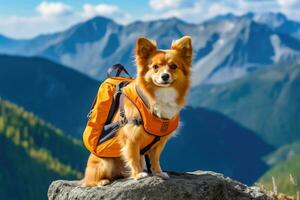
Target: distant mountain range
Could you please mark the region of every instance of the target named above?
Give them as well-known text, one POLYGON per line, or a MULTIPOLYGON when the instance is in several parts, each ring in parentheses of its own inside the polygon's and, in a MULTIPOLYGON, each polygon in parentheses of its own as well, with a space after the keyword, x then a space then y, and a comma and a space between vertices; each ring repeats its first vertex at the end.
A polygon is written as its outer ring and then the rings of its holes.
POLYGON ((18 200, 37 199, 46 199, 48 187, 51 182, 57 179, 70 179, 77 180, 82 177, 82 172, 85 166, 85 162, 88 154, 78 140, 66 136, 63 132, 37 117, 33 114, 14 104, 0 98, 0 182, 2 183, 0 189, 0 199, 14 199, 18 200))
MULTIPOLYGON (((261 13, 254 13, 250 12, 246 14, 245 13, 242 17, 251 20, 252 20, 258 23, 265 25, 276 32, 290 35, 298 39, 300 39, 300 24, 299 22, 288 19, 283 13, 275 13, 271 12, 261 13)), ((221 15, 217 16, 209 21, 235 20, 238 18, 240 18, 240 16, 236 16, 230 13, 229 14, 221 15)))
POLYGON ((226 15, 217 17, 200 24, 190 24, 175 18, 146 22, 138 21, 125 26, 118 24, 107 18, 101 17, 97 17, 85 22, 76 25, 62 32, 51 34, 42 35, 32 39, 26 40, 14 40, 4 37, 0 38, 0 53, 30 56, 39 56, 44 57, 73 68, 100 80, 105 77, 106 67, 116 63, 121 63, 127 66, 133 74, 135 71, 133 54, 134 50, 135 41, 138 36, 146 36, 158 41, 159 48, 169 48, 170 43, 175 39, 185 35, 191 35, 193 38, 193 44, 195 52, 194 58, 193 75, 193 84, 197 85, 201 83, 223 83, 243 76, 260 68, 284 61, 291 61, 300 60, 300 44, 299 39, 300 27, 299 23, 287 19, 283 14, 277 13, 255 14, 249 13, 242 16, 226 15))

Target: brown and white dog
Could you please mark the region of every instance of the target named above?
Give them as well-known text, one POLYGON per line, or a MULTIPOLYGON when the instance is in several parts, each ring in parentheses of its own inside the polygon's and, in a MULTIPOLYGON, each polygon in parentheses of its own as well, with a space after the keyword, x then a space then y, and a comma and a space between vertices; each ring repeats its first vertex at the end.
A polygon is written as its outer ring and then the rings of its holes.
MULTIPOLYGON (((191 37, 185 36, 173 42, 170 49, 166 50, 157 49, 156 42, 143 38, 137 39, 135 53, 137 69, 137 74, 136 83, 139 87, 146 98, 149 104, 151 112, 159 118, 170 119, 177 115, 178 113, 185 104, 185 100, 190 84, 190 79, 192 60, 192 51, 191 37)), ((148 176, 147 172, 143 172, 143 160, 140 154, 140 147, 147 135, 142 126, 136 126, 128 123, 117 132, 117 138, 122 148, 121 151, 122 156, 119 158, 101 158, 91 154, 88 160, 84 178, 82 181, 82 186, 102 186, 119 177, 123 177, 130 169, 130 176, 134 179, 139 179, 148 176)), ((173 134, 170 134, 161 138, 154 148, 150 149, 149 153, 153 174, 165 178, 169 178, 168 174, 162 171, 159 160, 162 151, 166 143, 173 134)), ((128 118, 135 118, 139 117, 139 112, 129 99, 124 98, 125 111, 128 118)), ((119 114, 116 114, 113 121, 120 120, 119 114)))

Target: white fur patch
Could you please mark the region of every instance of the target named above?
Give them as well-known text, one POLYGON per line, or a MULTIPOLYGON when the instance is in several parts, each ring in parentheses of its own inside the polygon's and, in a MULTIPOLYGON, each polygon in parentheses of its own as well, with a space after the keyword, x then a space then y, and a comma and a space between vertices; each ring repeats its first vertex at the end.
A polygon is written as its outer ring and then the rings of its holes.
POLYGON ((153 106, 153 110, 156 115, 161 118, 170 119, 174 117, 179 111, 179 107, 176 102, 178 95, 177 91, 173 88, 171 87, 167 87, 169 88, 160 88, 155 91, 156 100, 156 104, 153 106))

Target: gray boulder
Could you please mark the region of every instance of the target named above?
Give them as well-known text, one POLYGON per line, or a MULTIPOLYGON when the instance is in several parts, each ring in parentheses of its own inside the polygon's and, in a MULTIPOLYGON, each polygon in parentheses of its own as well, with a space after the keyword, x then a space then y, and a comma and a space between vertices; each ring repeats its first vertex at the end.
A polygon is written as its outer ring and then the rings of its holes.
POLYGON ((192 200, 196 199, 203 200, 261 200, 266 200, 267 196, 257 187, 249 187, 222 175, 212 172, 197 171, 190 173, 181 173, 169 172, 170 179, 164 180, 158 177, 152 176, 137 181, 130 179, 120 179, 115 181, 109 185, 101 187, 85 188, 78 185, 80 181, 65 181, 61 180, 55 181, 49 186, 48 195, 49 200, 78 200, 119 199, 142 200, 148 199, 159 200, 174 200, 172 199, 181 200, 185 199, 192 200))

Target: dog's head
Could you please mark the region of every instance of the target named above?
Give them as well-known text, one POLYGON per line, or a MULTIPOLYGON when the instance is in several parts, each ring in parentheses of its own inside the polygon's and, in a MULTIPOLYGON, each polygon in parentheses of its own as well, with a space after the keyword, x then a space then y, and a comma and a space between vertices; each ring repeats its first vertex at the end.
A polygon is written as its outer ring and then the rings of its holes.
POLYGON ((170 49, 164 50, 157 49, 156 42, 145 38, 138 38, 136 44, 136 50, 135 50, 137 66, 137 71, 138 75, 137 78, 139 83, 151 94, 153 89, 158 88, 165 88, 172 87, 176 89, 180 95, 185 95, 188 89, 190 82, 190 75, 192 60, 192 51, 191 36, 185 36, 172 42, 170 49))

